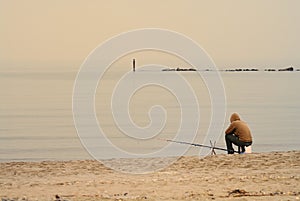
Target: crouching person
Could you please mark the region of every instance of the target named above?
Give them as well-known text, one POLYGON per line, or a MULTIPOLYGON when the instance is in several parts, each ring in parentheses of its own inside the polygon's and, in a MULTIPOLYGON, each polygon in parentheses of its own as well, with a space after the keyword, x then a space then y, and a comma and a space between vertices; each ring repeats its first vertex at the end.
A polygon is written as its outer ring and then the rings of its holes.
POLYGON ((225 137, 228 154, 234 154, 235 151, 233 147, 233 144, 241 148, 241 150, 239 149, 240 154, 245 152, 245 147, 251 146, 252 142, 252 137, 251 132, 246 122, 242 121, 237 113, 233 113, 231 116, 230 121, 231 123, 225 132, 225 137))

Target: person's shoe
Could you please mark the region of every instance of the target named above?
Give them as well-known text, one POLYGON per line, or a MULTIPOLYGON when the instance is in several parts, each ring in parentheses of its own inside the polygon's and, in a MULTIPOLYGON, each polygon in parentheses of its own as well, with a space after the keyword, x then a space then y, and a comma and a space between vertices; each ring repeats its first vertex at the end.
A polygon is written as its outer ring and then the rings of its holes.
POLYGON ((246 152, 241 152, 238 154, 246 154, 246 152))
POLYGON ((228 154, 234 154, 234 150, 228 150, 228 154))

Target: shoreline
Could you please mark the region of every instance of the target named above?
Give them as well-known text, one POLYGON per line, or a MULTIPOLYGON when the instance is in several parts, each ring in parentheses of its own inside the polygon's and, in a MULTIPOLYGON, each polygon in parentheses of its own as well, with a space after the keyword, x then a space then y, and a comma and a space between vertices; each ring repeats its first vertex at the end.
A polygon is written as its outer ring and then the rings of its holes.
MULTIPOLYGON (((117 161, 122 160, 126 161, 133 160, 141 160, 146 159, 144 160, 159 159, 178 159, 186 157, 195 157, 201 159, 208 157, 211 157, 211 154, 209 154, 204 156, 194 155, 173 156, 155 157, 146 157, 126 158, 109 158, 100 160, 93 159, 91 155, 90 157, 92 158, 87 159, 37 159, 26 159, 28 158, 22 159, 6 159, 2 161, 0 159, 0 164, 11 163, 31 163, 58 162, 65 162, 63 163, 74 162, 95 161, 99 161, 100 163, 103 161, 117 161)), ((262 152, 258 152, 246 153, 246 155, 271 154, 283 153, 296 152, 300 152, 300 150, 292 149, 290 150, 278 150, 262 152)), ((215 156, 228 155, 226 152, 218 152, 215 156)), ((233 154, 236 155, 240 155, 237 153, 233 154)))
MULTIPOLYGON (((276 200, 300 199, 300 155, 300 151, 257 153, 238 155, 228 155, 224 154, 208 156, 201 158, 193 156, 183 156, 165 169, 147 174, 131 174, 119 172, 108 168, 97 161, 93 160, 55 161, 31 162, 12 162, 0 163, 0 185, 1 189, 0 196, 3 200, 37 200, 41 201, 52 200, 80 201, 87 200, 200 200, 276 200)), ((137 160, 133 164, 126 160, 115 160, 111 162, 122 167, 133 168, 144 165, 137 160)), ((159 163, 166 163, 164 158, 160 158, 159 163)), ((149 164, 153 163, 153 159, 146 159, 149 164)))

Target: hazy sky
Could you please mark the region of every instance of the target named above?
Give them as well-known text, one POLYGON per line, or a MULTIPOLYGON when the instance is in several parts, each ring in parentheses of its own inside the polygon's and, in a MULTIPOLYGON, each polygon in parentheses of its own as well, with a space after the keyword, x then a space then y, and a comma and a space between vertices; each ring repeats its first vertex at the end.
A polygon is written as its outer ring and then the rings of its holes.
POLYGON ((151 0, 146 1, 136 0, 91 0, 87 1, 81 0, 28 0, 24 1, 12 0, 0 0, 0 68, 14 67, 21 68, 25 66, 44 68, 64 66, 76 69, 93 49, 102 42, 122 32, 142 28, 163 28, 182 33, 199 43, 210 55, 219 67, 237 66, 248 67, 280 67, 290 65, 300 68, 300 11, 300 0, 183 0, 151 0))

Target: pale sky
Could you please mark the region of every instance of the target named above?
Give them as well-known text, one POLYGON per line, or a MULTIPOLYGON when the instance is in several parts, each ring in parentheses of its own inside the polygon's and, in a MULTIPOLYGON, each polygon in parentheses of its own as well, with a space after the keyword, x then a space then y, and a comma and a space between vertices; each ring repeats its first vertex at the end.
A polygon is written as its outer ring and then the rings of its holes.
POLYGON ((64 66, 77 69, 89 53, 102 42, 120 33, 136 29, 147 28, 160 28, 167 29, 181 33, 191 38, 203 47, 210 55, 219 68, 230 67, 279 67, 292 65, 300 69, 300 0, 185 0, 97 0, 86 1, 82 0, 28 0, 24 1, 12 0, 0 0, 0 68, 14 67, 19 68, 26 66, 45 68, 64 66))

